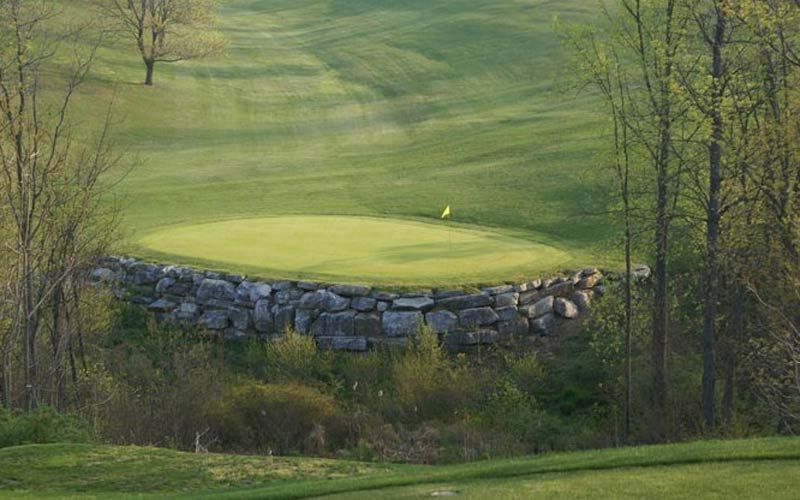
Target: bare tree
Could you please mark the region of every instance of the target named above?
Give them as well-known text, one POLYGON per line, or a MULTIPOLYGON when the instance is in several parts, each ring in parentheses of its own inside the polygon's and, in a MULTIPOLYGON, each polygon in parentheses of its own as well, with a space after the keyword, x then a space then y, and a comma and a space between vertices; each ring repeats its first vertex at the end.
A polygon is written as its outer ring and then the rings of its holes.
POLYGON ((221 53, 224 49, 226 44, 224 37, 214 29, 217 23, 219 6, 217 0, 96 0, 103 13, 118 21, 122 31, 135 42, 146 68, 145 85, 152 85, 155 66, 158 62, 170 63, 205 57, 221 53))
POLYGON ((85 81, 94 57, 94 47, 83 53, 68 48, 80 46, 75 40, 83 31, 64 32, 55 22, 58 12, 46 0, 5 0, 0 3, 0 233, 5 237, 0 252, 0 276, 4 293, 0 304, 8 318, 0 351, 3 355, 3 400, 9 405, 13 400, 11 377, 16 348, 22 351, 25 408, 34 409, 40 400, 40 334, 51 311, 55 320, 50 339, 57 352, 71 341, 60 336, 65 332, 58 314, 66 309, 63 305, 79 297, 81 282, 96 256, 104 252, 113 234, 115 216, 101 200, 103 175, 116 163, 109 146, 109 117, 96 138, 79 137, 69 118, 70 103, 79 86, 85 81), (75 62, 66 76, 53 76, 52 67, 69 55, 75 62), (64 89, 59 93, 46 91, 42 80, 44 73, 50 74, 47 87, 64 89))

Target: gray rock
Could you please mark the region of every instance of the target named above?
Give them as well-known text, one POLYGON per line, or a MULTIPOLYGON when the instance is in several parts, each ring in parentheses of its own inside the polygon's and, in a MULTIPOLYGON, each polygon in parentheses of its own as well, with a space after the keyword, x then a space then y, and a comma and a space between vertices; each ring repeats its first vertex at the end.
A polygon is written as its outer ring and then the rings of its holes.
POLYGON ((397 349, 407 347, 410 337, 397 337, 393 338, 379 337, 367 337, 368 347, 371 349, 397 349))
POLYGON ((176 308, 177 304, 169 300, 161 298, 151 303, 147 307, 151 310, 157 312, 167 312, 171 311, 176 308))
POLYGON ((388 301, 390 302, 400 297, 398 294, 388 292, 380 291, 373 291, 371 296, 377 300, 382 301, 388 301))
POLYGON ((458 323, 458 316, 451 312, 443 310, 427 313, 425 316, 426 324, 437 334, 443 334, 456 331, 458 323))
POLYGON ((313 324, 311 328, 311 332, 315 337, 326 336, 353 336, 355 331, 355 317, 356 313, 353 311, 345 311, 336 313, 322 313, 318 319, 313 324))
POLYGON ((445 344, 452 347, 466 347, 480 345, 492 344, 498 341, 500 336, 498 332, 493 330, 478 330, 480 331, 450 333, 445 338, 445 344))
POLYGON ((166 293, 169 288, 173 286, 176 282, 175 278, 169 277, 164 277, 156 283, 155 291, 158 293, 166 293))
POLYGON ((458 313, 459 322, 459 326, 468 329, 492 325, 499 321, 499 318, 496 312, 490 307, 481 307, 477 308, 460 310, 458 313))
POLYGON ((318 289, 319 288, 319 284, 314 282, 306 281, 302 281, 298 282, 297 287, 303 290, 308 291, 313 291, 318 289))
POLYGON ((382 321, 382 329, 384 334, 390 337, 397 337, 415 335, 422 324, 422 313, 417 311, 413 312, 399 311, 388 311, 383 314, 382 321))
POLYGON ((650 277, 651 273, 651 270, 649 266, 642 264, 640 264, 633 267, 632 274, 634 279, 639 280, 644 280, 650 277))
POLYGON ((361 352, 368 350, 368 343, 366 338, 362 337, 322 336, 324 337, 316 337, 317 348, 322 349, 337 350, 361 352))
POLYGON ((210 330, 222 330, 228 327, 229 319, 227 311, 221 310, 207 310, 202 315, 199 320, 200 325, 210 330))
POLYGON ((455 310, 468 309, 489 306, 491 305, 491 299, 488 294, 480 293, 481 294, 465 295, 443 299, 437 304, 442 307, 451 310, 455 310))
POLYGON ((543 294, 547 296, 562 297, 569 297, 574 292, 575 286, 572 282, 568 281, 563 281, 558 283, 551 286, 544 290, 543 294))
POLYGON ((272 286, 271 284, 273 290, 278 292, 287 290, 293 287, 293 283, 289 281, 284 280, 273 283, 272 286))
POLYGON ((518 306, 519 294, 515 292, 510 292, 512 293, 499 294, 495 296, 495 307, 499 308, 511 306, 518 306))
POLYGON ((585 277, 594 275, 599 273, 600 272, 598 268, 591 267, 587 267, 582 270, 582 275, 585 277))
POLYGON ((464 295, 464 292, 460 290, 436 290, 433 295, 434 299, 437 300, 456 297, 464 295))
POLYGON ((502 321, 497 324, 498 332, 503 336, 509 336, 524 335, 529 332, 529 320, 525 317, 521 316, 517 316, 513 319, 508 321, 502 321))
POLYGON ((252 285, 249 291, 250 293, 249 297, 250 301, 254 303, 260 300, 269 298, 272 292, 272 288, 269 284, 261 282, 257 282, 252 285))
POLYGON ((247 303, 251 302, 250 295, 251 290, 254 286, 254 283, 245 280, 240 283, 236 288, 236 298, 237 302, 242 303, 247 303))
POLYGON ((520 313, 532 319, 551 313, 553 309, 554 299, 551 295, 532 304, 524 306, 519 309, 520 313))
POLYGON ((530 322, 531 333, 535 333, 545 335, 551 331, 555 324, 555 320, 553 314, 547 314, 530 322))
POLYGON ((594 274, 587 276, 581 279, 578 284, 578 287, 582 289, 589 289, 593 288, 601 283, 603 279, 603 275, 598 272, 594 274))
POLYGON ((139 285, 156 284, 163 276, 163 270, 157 266, 153 264, 136 263, 130 267, 130 271, 129 272, 132 277, 133 284, 139 285))
POLYGON ((185 302, 180 305, 178 309, 174 313, 176 321, 191 323, 195 323, 198 318, 200 313, 200 309, 198 305, 193 303, 189 303, 185 302))
POLYGON ((491 295, 491 296, 503 294, 510 293, 515 291, 515 287, 512 285, 501 285, 499 286, 490 287, 481 289, 482 292, 491 295))
POLYGON ((562 317, 568 319, 574 319, 578 317, 579 313, 577 306, 571 301, 563 298, 556 298, 554 304, 554 309, 557 314, 562 317))
POLYGON ((404 297, 394 300, 392 307, 393 310, 404 311, 428 311, 434 308, 434 300, 428 297, 404 297))
POLYGON ((381 301, 376 304, 376 308, 378 312, 384 312, 388 310, 390 306, 390 303, 381 301))
POLYGON ((275 326, 274 317, 271 310, 271 305, 268 299, 261 299, 255 303, 253 314, 254 325, 256 330, 261 333, 275 333, 275 326))
POLYGON ((356 285, 335 285, 330 288, 331 293, 346 297, 368 296, 371 290, 369 287, 356 285))
POLYGON ((515 306, 508 306, 504 307, 495 309, 496 314, 497 314, 500 321, 511 321, 520 316, 518 310, 515 306))
POLYGON ((372 337, 381 335, 382 326, 381 315, 376 313, 360 313, 355 316, 354 324, 356 336, 368 337, 372 337))
POLYGON ((351 307, 356 310, 362 312, 367 312, 372 311, 375 307, 377 302, 376 299, 371 298, 367 297, 356 297, 351 300, 351 307))
POLYGON ((518 305, 521 306, 527 305, 540 300, 541 296, 539 291, 534 290, 532 291, 522 292, 519 297, 518 301, 518 305))
POLYGON ((588 310, 590 306, 593 294, 591 291, 581 290, 574 292, 572 300, 581 312, 588 310))
POLYGON ((300 299, 303 296, 304 292, 296 287, 291 289, 285 290, 275 293, 275 301, 277 304, 284 305, 289 304, 300 299))
POLYGON ((540 288, 542 283, 541 280, 534 280, 530 281, 516 285, 514 290, 519 293, 534 291, 540 288))
POLYGON ((300 299, 298 307, 302 309, 321 309, 328 312, 335 312, 342 311, 348 308, 350 304, 350 299, 345 298, 327 290, 318 290, 318 291, 306 293, 300 299))
POLYGON ((251 323, 251 314, 248 310, 240 308, 232 308, 228 310, 228 314, 231 321, 232 326, 236 329, 245 332, 250 329, 251 323))
POLYGON ((305 309, 298 309, 295 314, 295 325, 294 327, 297 332, 305 334, 310 332, 311 327, 313 322, 317 319, 318 315, 315 310, 305 309))
POLYGON ((275 325, 275 330, 278 332, 282 332, 294 326, 295 314, 295 307, 290 305, 277 305, 273 306, 273 310, 275 325))
POLYGON ((116 281, 115 277, 115 273, 111 269, 105 268, 99 268, 93 270, 90 275, 90 278, 94 281, 109 283, 116 281))
POLYGON ((223 280, 220 280, 207 278, 202 281, 197 292, 197 299, 201 302, 221 301, 226 302, 234 302, 236 299, 236 290, 233 284, 223 280))

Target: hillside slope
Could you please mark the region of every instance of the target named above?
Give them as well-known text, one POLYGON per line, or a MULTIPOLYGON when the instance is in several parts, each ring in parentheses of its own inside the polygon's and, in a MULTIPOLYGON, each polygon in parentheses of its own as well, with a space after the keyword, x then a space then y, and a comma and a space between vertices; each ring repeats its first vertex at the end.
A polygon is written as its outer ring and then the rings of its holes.
POLYGON ((602 120, 594 99, 571 90, 568 57, 552 23, 586 22, 597 18, 597 4, 580 0, 404 0, 400 1, 228 0, 223 3, 221 28, 231 40, 227 55, 213 60, 157 66, 155 88, 141 86, 144 68, 133 46, 120 41, 100 52, 95 76, 78 104, 81 114, 97 118, 114 95, 118 115, 125 120, 116 127, 118 139, 140 163, 115 190, 124 207, 125 250, 162 259, 176 256, 144 247, 139 238, 162 228, 213 221, 290 214, 366 215, 436 220, 445 204, 452 205, 455 223, 479 225, 551 245, 566 256, 557 262, 519 271, 549 271, 556 267, 608 263, 606 249, 611 228, 604 211, 608 195, 595 187, 602 120))

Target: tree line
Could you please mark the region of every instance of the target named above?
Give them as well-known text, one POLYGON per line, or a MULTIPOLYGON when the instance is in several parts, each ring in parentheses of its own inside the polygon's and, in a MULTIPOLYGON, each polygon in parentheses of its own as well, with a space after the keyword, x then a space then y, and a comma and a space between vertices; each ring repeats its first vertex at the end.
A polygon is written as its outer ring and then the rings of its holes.
POLYGON ((623 365, 625 435, 629 435, 636 403, 654 408, 649 423, 660 440, 679 436, 681 431, 671 368, 684 349, 671 343, 676 335, 698 347, 699 395, 704 433, 729 430, 735 418, 737 390, 751 395, 771 410, 776 428, 785 431, 800 423, 800 335, 800 266, 800 57, 800 0, 614 0, 604 4, 605 21, 600 25, 568 27, 566 34, 583 84, 603 97, 610 126, 607 182, 613 186, 621 223, 627 278, 623 284, 625 318, 619 329, 626 346, 623 365), (647 256, 653 265, 647 321, 634 326, 632 252, 647 256), (636 343, 649 342, 650 361, 641 368, 650 374, 645 401, 633 401, 632 355, 636 343))

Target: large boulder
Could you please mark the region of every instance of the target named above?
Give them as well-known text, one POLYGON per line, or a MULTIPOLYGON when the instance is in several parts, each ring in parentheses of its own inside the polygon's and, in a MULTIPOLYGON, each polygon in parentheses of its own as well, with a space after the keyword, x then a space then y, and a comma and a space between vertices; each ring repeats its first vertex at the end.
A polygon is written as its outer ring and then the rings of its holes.
POLYGON ((204 327, 210 330, 222 330, 228 327, 229 321, 228 312, 223 310, 208 310, 203 313, 198 322, 200 326, 204 327))
POLYGON ((350 351, 360 352, 368 350, 368 343, 366 338, 362 337, 325 336, 323 337, 316 337, 316 341, 318 349, 324 349, 350 351))
POLYGON ((549 333, 555 325, 555 321, 554 317, 552 313, 550 313, 530 321, 530 327, 531 333, 537 333, 543 335, 545 335, 549 333))
POLYGON ((355 335, 358 336, 369 337, 380 336, 382 327, 381 315, 376 313, 360 313, 355 316, 355 335))
POLYGON ((316 337, 331 336, 353 336, 355 332, 355 311, 345 311, 336 313, 322 313, 318 319, 313 324, 311 328, 311 333, 316 337))
POLYGON ((496 312, 491 307, 481 307, 479 308, 467 309, 458 311, 459 324, 462 328, 469 329, 485 326, 489 326, 494 324, 500 320, 496 312))
POLYGON ((270 302, 266 299, 261 299, 255 303, 253 314, 253 320, 255 328, 258 332, 270 334, 275 332, 275 324, 270 302))
POLYGON ((556 298, 554 302, 554 309, 557 314, 562 317, 568 319, 574 319, 578 317, 579 313, 577 306, 571 301, 563 298, 556 298))
POLYGON ((499 308, 511 306, 517 306, 519 299, 519 294, 515 292, 500 294, 495 296, 495 302, 494 304, 495 308, 499 308))
POLYGON ((277 305, 273 307, 273 312, 275 324, 275 330, 279 333, 294 327, 295 317, 295 307, 290 305, 277 305))
POLYGON ((194 303, 182 303, 174 312, 175 319, 180 322, 190 323, 194 323, 197 321, 200 314, 200 310, 198 305, 194 303))
POLYGON ((498 315, 499 321, 511 321, 520 316, 516 307, 512 306, 504 307, 495 309, 496 314, 498 315))
POLYGON ((550 313, 552 312, 554 304, 554 297, 549 296, 532 304, 524 306, 518 309, 520 312, 529 318, 534 319, 550 313))
POLYGON ((197 293, 197 300, 203 303, 222 302, 227 302, 234 303, 237 297, 236 289, 232 283, 223 280, 206 278, 202 282, 199 287, 197 293))
POLYGON ((422 325, 422 313, 417 311, 388 311, 383 314, 382 323, 382 330, 385 335, 391 337, 398 337, 415 335, 422 325))
POLYGON ((97 281, 107 283, 112 283, 117 280, 115 278, 115 273, 111 269, 105 268, 98 268, 91 271, 90 277, 93 281, 97 281))
POLYGON ((371 292, 371 288, 365 286, 353 285, 335 285, 330 288, 331 293, 346 297, 368 296, 371 292))
POLYGON ((373 298, 367 297, 356 297, 351 300, 351 307, 356 310, 362 312, 368 312, 374 310, 376 306, 377 300, 373 298))
POLYGON ((350 300, 332 292, 327 290, 320 290, 312 292, 306 293, 300 298, 298 307, 302 309, 320 309, 329 312, 337 312, 342 311, 348 308, 350 304, 350 300))
POLYGON ((535 290, 531 290, 533 291, 528 291, 520 293, 518 300, 518 305, 521 306, 527 305, 537 301, 541 299, 541 295, 539 291, 535 290))
POLYGON ((526 335, 529 331, 529 319, 523 316, 516 316, 514 319, 506 321, 502 321, 497 324, 497 329, 500 334, 504 336, 513 335, 526 335))
POLYGON ((316 320, 318 316, 316 310, 304 309, 297 309, 295 315, 295 330, 300 333, 309 333, 314 320, 316 320))
POLYGON ((442 307, 451 310, 457 310, 477 308, 491 305, 491 298, 488 294, 482 293, 477 294, 465 295, 441 299, 438 304, 442 307))
POLYGON ((400 311, 428 311, 434 308, 434 300, 429 297, 423 297, 402 297, 393 301, 392 309, 400 311))
POLYGON ((578 290, 572 295, 572 300, 581 312, 588 310, 590 306, 593 295, 592 291, 582 290, 578 290))
POLYGON ((443 310, 427 313, 425 316, 426 324, 437 334, 443 334, 456 331, 458 323, 458 316, 450 311, 443 310))

